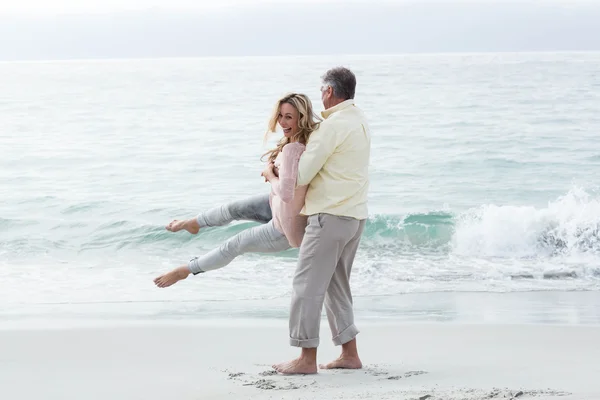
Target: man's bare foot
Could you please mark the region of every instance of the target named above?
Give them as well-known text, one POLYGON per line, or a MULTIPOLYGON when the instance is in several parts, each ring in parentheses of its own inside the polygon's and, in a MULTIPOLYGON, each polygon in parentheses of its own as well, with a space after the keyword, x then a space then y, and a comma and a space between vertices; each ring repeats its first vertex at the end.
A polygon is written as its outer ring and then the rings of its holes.
POLYGON ((353 358, 341 356, 339 358, 327 364, 321 364, 319 367, 322 369, 362 369, 362 363, 359 358, 353 358))
POLYGON ((193 218, 185 220, 174 220, 166 226, 166 229, 172 232, 176 232, 184 229, 192 234, 196 234, 200 231, 200 227, 196 218, 193 218))
POLYGON ((276 371, 282 374, 317 374, 317 367, 316 362, 305 359, 301 357, 301 358, 287 362, 278 364, 272 366, 276 371))
POLYGON ((154 283, 160 288, 164 288, 170 286, 179 281, 187 278, 190 273, 188 266, 183 266, 173 270, 170 272, 160 276, 154 279, 154 283))

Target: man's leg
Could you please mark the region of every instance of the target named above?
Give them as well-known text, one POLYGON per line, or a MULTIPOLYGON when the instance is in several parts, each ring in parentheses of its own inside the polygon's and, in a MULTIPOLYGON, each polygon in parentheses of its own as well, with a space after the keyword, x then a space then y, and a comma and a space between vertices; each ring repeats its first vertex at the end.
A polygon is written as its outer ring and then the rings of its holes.
POLYGON ((273 366, 278 372, 289 374, 298 374, 313 373, 317 372, 316 357, 316 350, 319 344, 319 335, 321 314, 326 292, 343 250, 346 245, 354 236, 359 224, 358 220, 342 218, 325 214, 309 216, 305 234, 300 249, 299 258, 295 275, 293 281, 293 289, 289 325, 291 346, 302 347, 302 353, 299 359, 273 366))
POLYGON ((177 268, 166 274, 157 277, 154 281, 158 287, 167 287, 172 285, 178 281, 188 277, 190 273, 197 274, 221 268, 229 264, 238 256, 248 252, 261 253, 272 253, 286 250, 291 247, 286 237, 274 228, 272 220, 269 223, 251 228, 243 231, 231 238, 218 248, 214 249, 208 253, 201 257, 195 257, 188 264, 177 268))
POLYGON ((269 201, 269 193, 252 196, 231 202, 225 204, 208 210, 199 214, 194 218, 183 220, 174 220, 165 227, 168 231, 175 232, 184 229, 193 234, 197 234, 201 228, 225 225, 235 220, 247 220, 262 223, 268 223, 272 218, 272 214, 269 201))
POLYGON ((358 369, 362 368, 362 363, 358 354, 356 342, 356 336, 359 332, 354 323, 353 303, 350 285, 350 277, 353 264, 356 253, 359 246, 366 222, 365 220, 361 220, 357 232, 350 242, 345 246, 329 286, 325 299, 325 304, 327 315, 333 338, 334 345, 342 345, 342 354, 338 359, 328 364, 319 366, 325 369, 343 368, 350 369, 358 369))

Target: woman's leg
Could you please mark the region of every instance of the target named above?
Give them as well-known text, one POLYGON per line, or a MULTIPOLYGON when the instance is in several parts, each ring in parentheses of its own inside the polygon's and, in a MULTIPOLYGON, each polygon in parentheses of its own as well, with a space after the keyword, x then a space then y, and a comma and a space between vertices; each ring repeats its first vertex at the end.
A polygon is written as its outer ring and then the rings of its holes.
POLYGON ((267 223, 243 231, 228 240, 218 248, 214 249, 203 256, 193 258, 188 264, 175 269, 167 274, 160 276, 154 280, 155 284, 159 287, 165 287, 170 286, 180 280, 186 278, 191 273, 195 275, 201 273, 221 268, 229 264, 238 256, 248 252, 259 253, 273 253, 283 251, 291 247, 285 235, 275 229, 271 220, 267 223))
POLYGON ((226 225, 235 220, 246 220, 258 222, 263 224, 268 222, 272 219, 272 215, 269 200, 269 193, 253 196, 221 205, 200 213, 194 218, 183 220, 174 220, 165 228, 173 233, 183 229, 193 234, 197 234, 200 228, 226 225))
POLYGON ((272 219, 272 215, 269 200, 269 194, 261 194, 224 204, 224 205, 210 209, 207 211, 199 214, 196 219, 201 228, 206 227, 220 226, 225 225, 235 220, 248 220, 261 223, 267 223, 272 219))

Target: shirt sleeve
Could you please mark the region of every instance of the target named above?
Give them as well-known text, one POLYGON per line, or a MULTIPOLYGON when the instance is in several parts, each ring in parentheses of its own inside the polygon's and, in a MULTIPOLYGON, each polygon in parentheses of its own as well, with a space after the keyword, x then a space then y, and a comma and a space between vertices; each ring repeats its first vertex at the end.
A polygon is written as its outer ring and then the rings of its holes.
POLYGON ((308 185, 321 169, 327 160, 334 152, 337 146, 337 142, 336 133, 330 125, 323 121, 319 128, 311 134, 305 150, 299 159, 297 185, 300 186, 308 185))
POLYGON ((283 157, 279 172, 279 194, 283 202, 288 203, 293 202, 298 174, 298 166, 301 155, 305 150, 305 146, 300 143, 289 143, 282 149, 283 157))

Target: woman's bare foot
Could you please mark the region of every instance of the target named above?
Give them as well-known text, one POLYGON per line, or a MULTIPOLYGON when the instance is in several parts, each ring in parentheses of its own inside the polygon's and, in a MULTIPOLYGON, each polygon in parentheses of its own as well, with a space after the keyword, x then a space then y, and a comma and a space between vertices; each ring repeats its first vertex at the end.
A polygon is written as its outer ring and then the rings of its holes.
POLYGON ((164 288, 170 286, 179 281, 187 278, 190 273, 190 269, 186 266, 182 266, 175 269, 170 272, 160 276, 154 279, 154 283, 160 288, 164 288))
POLYGON ((166 226, 166 229, 172 232, 176 232, 184 229, 192 234, 196 234, 200 231, 200 227, 196 218, 193 218, 185 220, 174 220, 166 226))
POLYGON ((362 363, 360 359, 356 357, 357 358, 352 358, 341 356, 339 358, 327 364, 321 364, 319 367, 322 369, 362 369, 362 363))
POLYGON ((278 372, 282 374, 317 374, 317 368, 316 361, 311 361, 301 357, 298 359, 283 363, 273 365, 273 368, 278 372))

